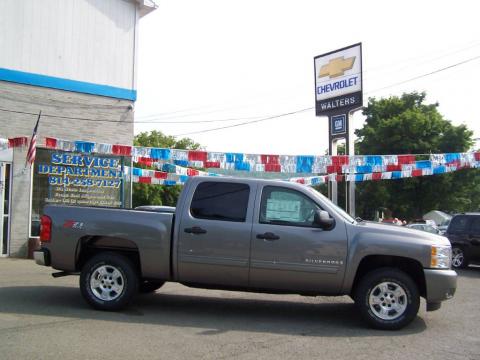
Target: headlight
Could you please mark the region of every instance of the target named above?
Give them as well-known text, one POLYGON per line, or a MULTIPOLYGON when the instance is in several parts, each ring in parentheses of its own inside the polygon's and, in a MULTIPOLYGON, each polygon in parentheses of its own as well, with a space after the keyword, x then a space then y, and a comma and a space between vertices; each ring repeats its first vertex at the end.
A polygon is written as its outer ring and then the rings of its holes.
POLYGON ((452 255, 451 246, 447 245, 448 246, 442 245, 431 245, 431 268, 448 269, 451 267, 451 263, 452 255))

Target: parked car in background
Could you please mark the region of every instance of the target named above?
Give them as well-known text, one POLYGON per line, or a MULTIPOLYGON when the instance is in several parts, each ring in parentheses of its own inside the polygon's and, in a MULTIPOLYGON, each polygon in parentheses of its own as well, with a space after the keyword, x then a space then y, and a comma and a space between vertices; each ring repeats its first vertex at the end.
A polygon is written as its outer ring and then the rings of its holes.
POLYGON ((445 234, 447 229, 449 225, 451 220, 447 220, 444 224, 438 226, 438 229, 442 231, 443 234, 445 234))
POLYGON ((453 216, 442 211, 437 210, 433 210, 423 215, 423 220, 427 221, 428 220, 433 221, 436 226, 441 230, 445 232, 451 220, 452 217, 453 216))
POLYGON ((442 235, 443 233, 442 231, 435 226, 433 225, 421 223, 414 223, 406 225, 409 228, 424 231, 435 234, 442 235))
POLYGON ((465 214, 460 214, 453 217, 449 225, 445 234, 451 242, 452 248, 452 268, 466 268, 470 262, 476 261, 480 261, 480 213, 467 213, 465 214))

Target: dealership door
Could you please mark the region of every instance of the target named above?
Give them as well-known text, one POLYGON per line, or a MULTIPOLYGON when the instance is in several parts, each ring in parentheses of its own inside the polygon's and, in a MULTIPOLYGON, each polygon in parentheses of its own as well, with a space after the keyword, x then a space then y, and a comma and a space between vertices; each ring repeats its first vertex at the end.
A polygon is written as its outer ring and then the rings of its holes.
POLYGON ((9 224, 10 202, 10 173, 11 165, 7 163, 0 162, 0 214, 0 245, 1 255, 8 255, 9 245, 9 224))

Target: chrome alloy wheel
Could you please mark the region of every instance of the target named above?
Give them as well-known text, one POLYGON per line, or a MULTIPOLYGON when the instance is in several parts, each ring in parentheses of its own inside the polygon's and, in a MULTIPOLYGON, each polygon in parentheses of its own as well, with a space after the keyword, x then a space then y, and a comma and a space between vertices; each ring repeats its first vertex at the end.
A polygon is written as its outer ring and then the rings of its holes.
POLYGON ((90 281, 90 288, 92 292, 98 299, 106 301, 111 301, 117 299, 121 295, 125 285, 125 281, 123 276, 121 272, 113 266, 109 265, 103 265, 94 270, 91 276, 90 281))
POLYGON ((400 317, 406 310, 408 302, 407 295, 404 289, 397 283, 389 281, 390 282, 382 282, 374 287, 369 296, 369 305, 372 312, 378 317, 383 320, 394 320, 400 317))
POLYGON ((463 264, 465 260, 463 250, 457 247, 454 247, 452 250, 452 266, 456 268, 461 267, 463 264))

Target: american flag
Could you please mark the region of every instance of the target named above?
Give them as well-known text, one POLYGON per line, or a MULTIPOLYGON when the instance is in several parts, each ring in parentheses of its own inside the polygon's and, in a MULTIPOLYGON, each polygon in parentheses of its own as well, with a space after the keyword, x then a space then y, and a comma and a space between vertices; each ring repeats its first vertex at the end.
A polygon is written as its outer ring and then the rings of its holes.
POLYGON ((37 132, 41 115, 41 111, 40 110, 38 117, 32 136, 28 150, 26 160, 25 166, 26 168, 27 164, 31 164, 34 162, 36 154, 36 146, 37 132))

